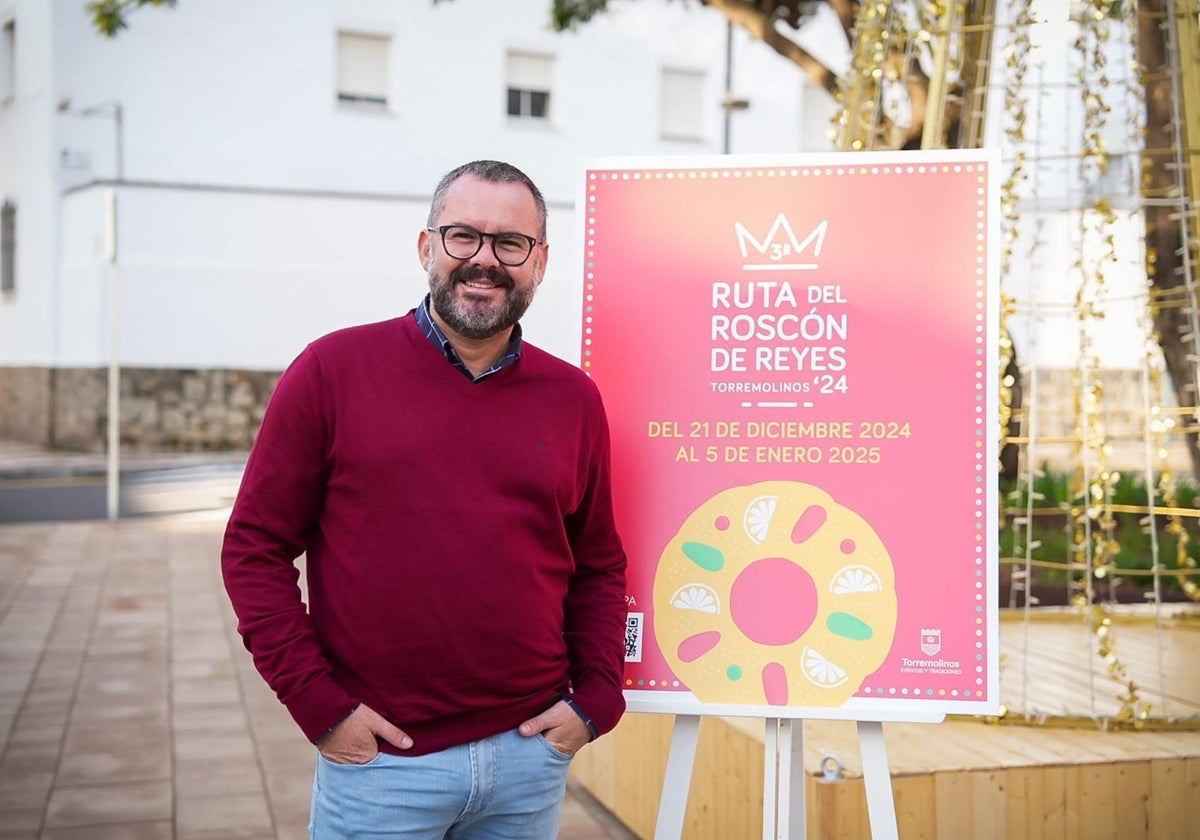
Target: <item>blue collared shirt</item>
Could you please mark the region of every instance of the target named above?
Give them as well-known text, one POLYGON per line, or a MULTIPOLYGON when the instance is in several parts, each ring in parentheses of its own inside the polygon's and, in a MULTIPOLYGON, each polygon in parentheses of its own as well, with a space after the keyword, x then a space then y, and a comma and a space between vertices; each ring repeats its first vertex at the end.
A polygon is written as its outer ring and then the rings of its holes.
POLYGON ((426 295, 423 301, 414 311, 417 324, 430 343, 438 349, 446 359, 472 381, 478 382, 515 362, 521 356, 522 331, 519 323, 514 325, 509 344, 504 355, 493 365, 477 376, 471 373, 453 348, 452 344, 433 319, 429 311, 430 296, 426 295))

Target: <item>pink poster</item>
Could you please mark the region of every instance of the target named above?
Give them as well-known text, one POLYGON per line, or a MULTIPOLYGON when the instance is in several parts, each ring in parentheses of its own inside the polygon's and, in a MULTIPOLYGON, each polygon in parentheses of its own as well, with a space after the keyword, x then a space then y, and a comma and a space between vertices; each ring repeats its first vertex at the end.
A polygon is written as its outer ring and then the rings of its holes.
POLYGON ((631 710, 892 720, 998 712, 996 513, 997 409, 996 158, 986 151, 869 155, 616 159, 593 161, 586 169, 582 219, 584 292, 582 365, 604 395, 614 437, 614 499, 630 562, 625 687, 631 710))

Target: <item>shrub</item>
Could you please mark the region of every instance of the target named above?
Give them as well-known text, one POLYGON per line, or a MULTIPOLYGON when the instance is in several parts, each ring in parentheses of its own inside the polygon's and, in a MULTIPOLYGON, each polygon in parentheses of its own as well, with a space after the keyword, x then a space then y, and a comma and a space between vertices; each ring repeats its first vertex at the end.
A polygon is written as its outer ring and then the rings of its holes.
MULTIPOLYGON (((1198 491, 1191 479, 1175 479, 1173 506, 1165 503, 1159 477, 1148 493, 1144 475, 1124 473, 1112 476, 1107 486, 1108 498, 1100 516, 1090 521, 1090 534, 1094 548, 1105 535, 1104 514, 1111 513, 1111 541, 1106 545, 1118 575, 1127 585, 1145 590, 1153 589, 1153 577, 1148 574, 1119 575, 1121 571, 1152 570, 1156 547, 1161 570, 1169 572, 1191 562, 1200 563, 1200 521, 1194 516, 1172 516, 1161 512, 1151 516, 1148 510, 1154 506, 1194 509, 1198 491)), ((1032 480, 1032 504, 1028 480, 1000 484, 1002 512, 999 539, 1001 561, 1015 566, 1025 559, 1027 544, 1034 545, 1028 554, 1035 564, 1035 579, 1038 583, 1065 586, 1071 577, 1079 579, 1082 572, 1067 565, 1083 561, 1083 546, 1077 535, 1085 532, 1085 514, 1079 512, 1080 505, 1073 505, 1072 478, 1068 473, 1054 471, 1044 464, 1032 480), (1018 521, 1032 511, 1027 528, 1018 521)), ((1168 574, 1160 577, 1164 592, 1178 593, 1184 590, 1180 576, 1168 574)))

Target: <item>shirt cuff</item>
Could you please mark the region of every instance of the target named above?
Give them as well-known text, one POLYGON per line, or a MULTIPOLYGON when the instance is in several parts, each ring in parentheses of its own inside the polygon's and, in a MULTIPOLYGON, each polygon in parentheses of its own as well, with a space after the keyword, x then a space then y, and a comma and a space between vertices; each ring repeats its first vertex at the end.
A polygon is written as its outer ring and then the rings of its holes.
POLYGON ((348 719, 361 705, 361 703, 356 703, 353 708, 335 723, 331 726, 320 736, 313 740, 314 745, 318 742, 348 719))
POLYGON ((577 714, 584 723, 589 731, 590 735, 590 740, 595 740, 599 734, 596 727, 591 719, 577 702, 568 696, 563 696, 561 699, 577 714))

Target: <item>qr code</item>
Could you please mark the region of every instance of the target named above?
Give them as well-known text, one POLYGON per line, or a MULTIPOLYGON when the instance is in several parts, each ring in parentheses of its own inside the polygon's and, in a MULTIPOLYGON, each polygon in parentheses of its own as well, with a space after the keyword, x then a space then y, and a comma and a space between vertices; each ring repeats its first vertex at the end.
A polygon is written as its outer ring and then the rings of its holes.
POLYGON ((644 612, 629 612, 627 616, 627 620, 625 632, 625 661, 637 663, 642 662, 642 633, 644 612))

